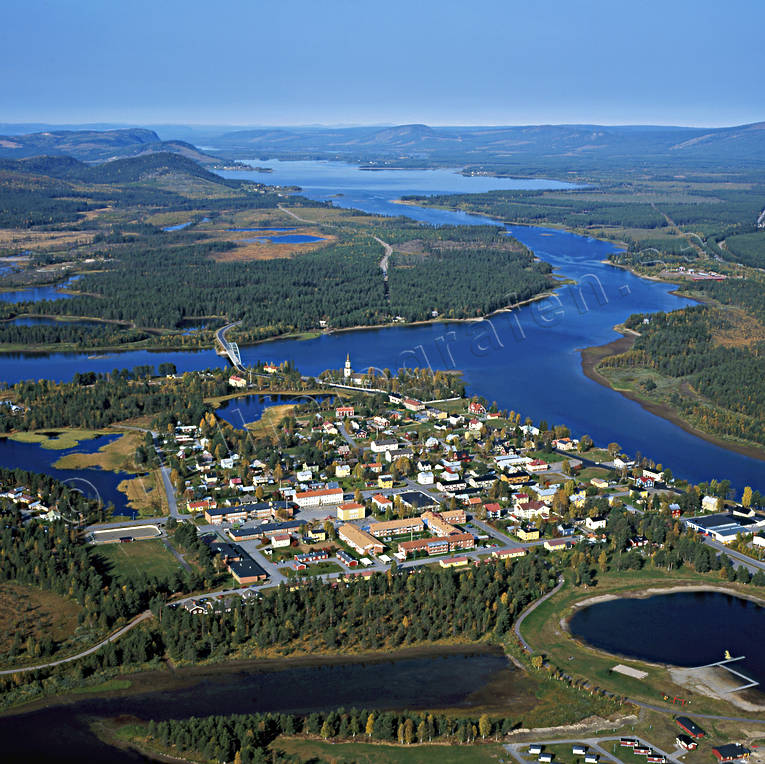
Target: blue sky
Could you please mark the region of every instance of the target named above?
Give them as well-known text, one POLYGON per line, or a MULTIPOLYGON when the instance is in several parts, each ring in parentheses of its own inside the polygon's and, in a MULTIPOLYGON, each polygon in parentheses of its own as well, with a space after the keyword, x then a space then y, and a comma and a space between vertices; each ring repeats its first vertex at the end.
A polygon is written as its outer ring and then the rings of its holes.
POLYGON ((558 123, 727 125, 765 120, 762 76, 765 71, 765 3, 760 0, 563 1, 402 0, 207 0, 3 0, 0 33, 0 119, 4 121, 228 124, 251 125, 431 123, 435 124, 515 124, 558 123))

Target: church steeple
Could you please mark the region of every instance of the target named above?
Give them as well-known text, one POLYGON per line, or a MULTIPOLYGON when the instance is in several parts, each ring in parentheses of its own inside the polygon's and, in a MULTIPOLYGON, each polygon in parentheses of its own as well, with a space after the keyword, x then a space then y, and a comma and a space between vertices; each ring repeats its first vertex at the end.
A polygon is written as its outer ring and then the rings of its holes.
POLYGON ((346 361, 344 367, 344 373, 343 375, 345 380, 350 379, 352 371, 351 366, 349 354, 347 354, 346 361))

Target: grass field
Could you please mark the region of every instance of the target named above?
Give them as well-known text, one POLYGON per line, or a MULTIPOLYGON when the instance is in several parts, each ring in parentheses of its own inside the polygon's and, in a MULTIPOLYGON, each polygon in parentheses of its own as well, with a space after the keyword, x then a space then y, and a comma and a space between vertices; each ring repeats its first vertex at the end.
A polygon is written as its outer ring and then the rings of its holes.
MULTIPOLYGON (((100 433, 95 431, 78 429, 64 429, 62 430, 51 430, 24 432, 16 432, 10 435, 10 439, 26 443, 36 443, 44 448, 54 450, 63 450, 75 447, 83 440, 90 440, 100 433)), ((59 466, 57 462, 55 466, 59 466)))
POLYGON ((5 582, 0 585, 0 663, 14 665, 24 661, 24 654, 12 660, 8 653, 16 636, 23 645, 29 637, 36 643, 41 637, 49 637, 56 643, 65 643, 77 628, 80 606, 75 602, 57 594, 19 583, 5 582))
MULTIPOLYGON (((89 454, 74 453, 63 456, 53 466, 64 469, 79 469, 96 466, 108 471, 122 471, 135 472, 134 455, 137 447, 145 441, 142 433, 131 431, 122 433, 120 437, 105 445, 96 452, 89 454)), ((72 438, 81 431, 73 430, 64 430, 60 438, 72 438)), ((108 434, 115 434, 111 430, 108 434)))
POLYGON ((512 760, 509 755, 501 745, 493 744, 465 746, 430 745, 418 745, 406 746, 363 743, 333 743, 284 737, 280 737, 272 744, 271 749, 280 750, 297 757, 302 761, 310 761, 319 764, 334 762, 338 764, 388 764, 393 761, 399 764, 477 764, 512 760))
POLYGON ((163 578, 174 574, 180 567, 175 557, 168 551, 160 540, 148 540, 123 544, 119 543, 99 546, 94 553, 100 556, 109 567, 110 573, 122 582, 130 581, 137 575, 146 574, 163 578))

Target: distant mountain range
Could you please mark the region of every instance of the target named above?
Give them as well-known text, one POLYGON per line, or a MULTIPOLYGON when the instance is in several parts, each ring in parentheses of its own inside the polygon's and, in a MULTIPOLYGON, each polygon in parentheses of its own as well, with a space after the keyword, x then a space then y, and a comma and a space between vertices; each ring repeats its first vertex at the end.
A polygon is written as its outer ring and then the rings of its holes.
MULTIPOLYGON (((746 165, 750 167, 765 165, 765 122, 741 126, 709 129, 702 128, 641 126, 557 125, 506 127, 431 127, 417 123, 392 127, 302 128, 266 128, 206 134, 204 151, 183 140, 162 140, 155 131, 143 128, 99 130, 53 130, 23 134, 0 135, 0 156, 16 159, 37 156, 70 156, 89 163, 166 152, 178 154, 208 166, 230 158, 266 159, 333 158, 375 165, 450 164, 479 166, 577 169, 617 166, 676 166, 685 164, 708 168, 746 165)), ((188 135, 189 129, 179 126, 177 132, 188 135)), ((171 128, 162 127, 168 136, 171 128)))
POLYGON ((700 158, 718 160, 729 158, 765 161, 765 122, 735 127, 707 129, 682 127, 567 125, 553 125, 510 127, 432 127, 416 124, 385 128, 363 127, 332 129, 313 128, 297 129, 262 129, 230 132, 211 140, 211 146, 230 155, 242 156, 249 151, 249 156, 315 152, 387 157, 417 157, 432 159, 461 157, 463 161, 516 159, 536 157, 609 158, 649 159, 700 158))
POLYGON ((128 128, 108 130, 65 130, 38 132, 20 135, 0 135, 0 156, 16 159, 37 156, 69 156, 87 162, 102 161, 162 152, 180 154, 203 164, 213 164, 221 161, 201 151, 192 144, 179 140, 162 141, 154 131, 141 128, 128 128))

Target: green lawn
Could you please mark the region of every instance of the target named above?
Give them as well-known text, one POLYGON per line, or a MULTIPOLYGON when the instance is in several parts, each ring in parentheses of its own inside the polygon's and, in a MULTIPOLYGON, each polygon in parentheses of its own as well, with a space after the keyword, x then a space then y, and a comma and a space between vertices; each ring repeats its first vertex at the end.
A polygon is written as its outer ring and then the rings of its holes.
POLYGON ((181 567, 176 559, 165 547, 161 540, 152 540, 102 545, 94 552, 103 559, 109 567, 110 573, 123 582, 132 580, 136 575, 147 574, 163 578, 172 575, 181 567))
POLYGON ((329 561, 324 561, 316 563, 310 564, 305 570, 297 571, 291 568, 284 570, 287 576, 293 577, 316 576, 331 573, 342 572, 343 568, 336 563, 329 561))
POLYGON ((299 757, 301 761, 311 761, 320 764, 335 762, 339 764, 388 764, 393 761, 399 764, 478 764, 513 760, 501 745, 494 744, 463 746, 431 745, 417 745, 407 746, 361 743, 333 743, 293 738, 278 737, 271 747, 299 757))

